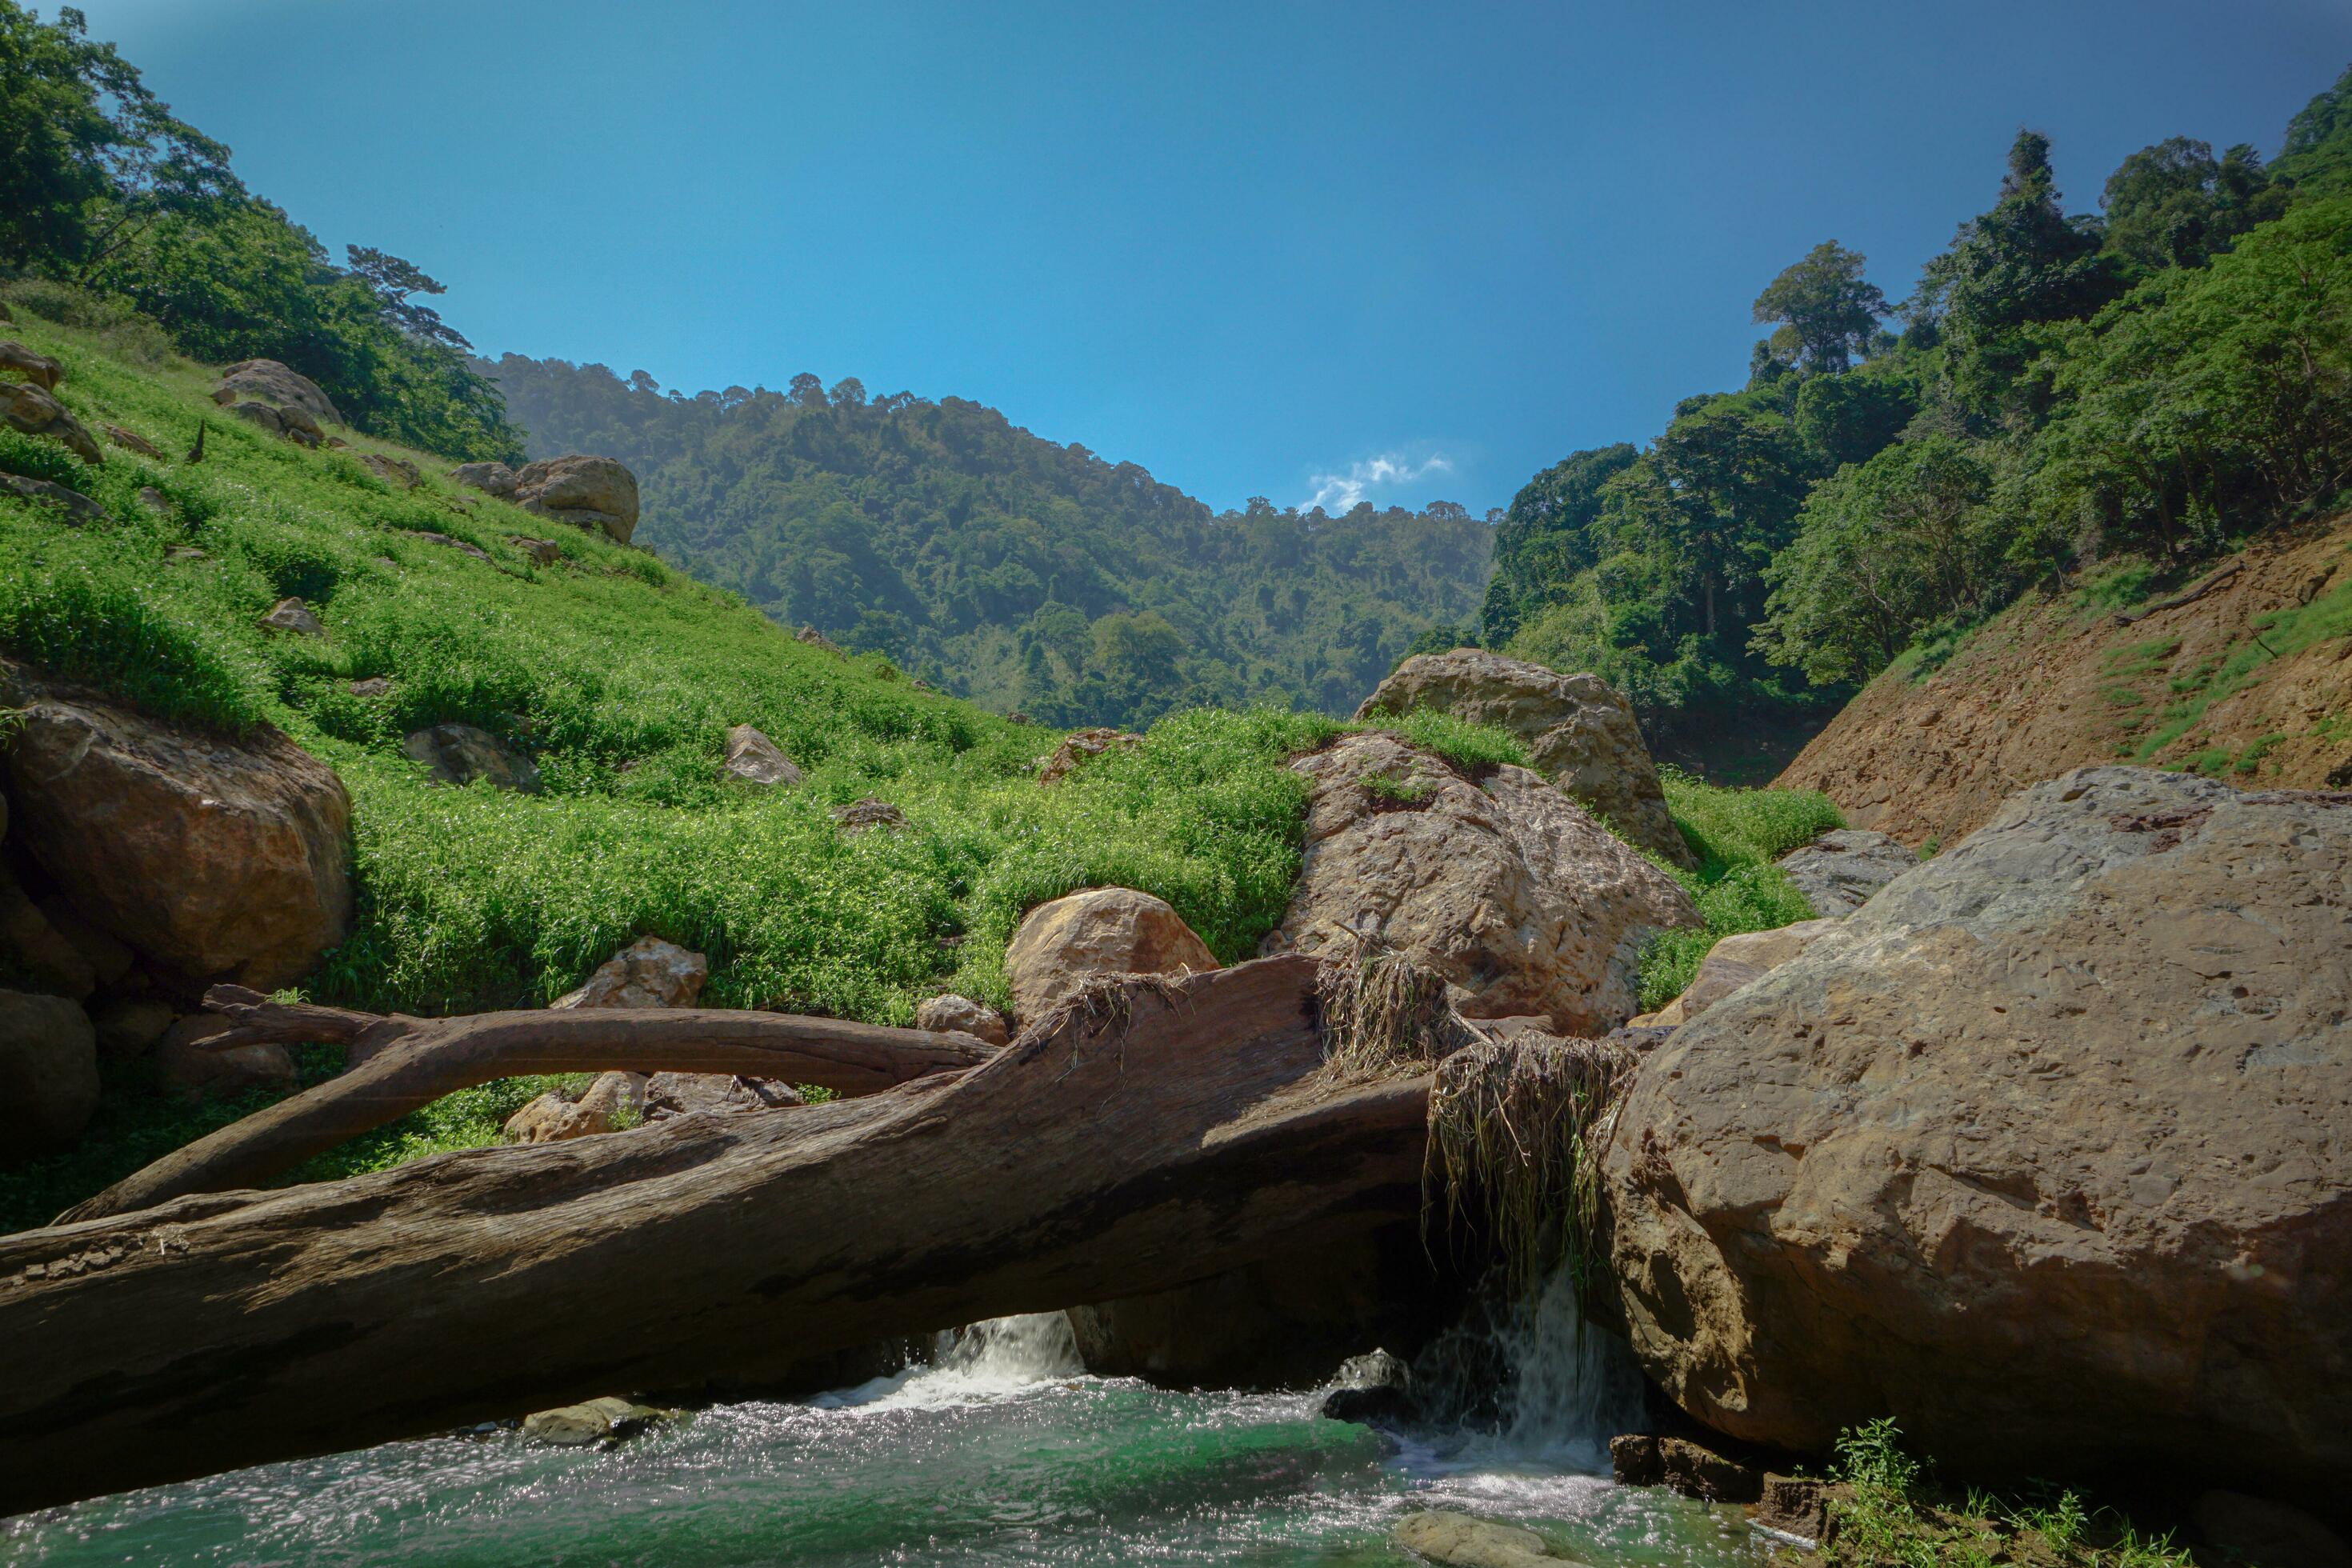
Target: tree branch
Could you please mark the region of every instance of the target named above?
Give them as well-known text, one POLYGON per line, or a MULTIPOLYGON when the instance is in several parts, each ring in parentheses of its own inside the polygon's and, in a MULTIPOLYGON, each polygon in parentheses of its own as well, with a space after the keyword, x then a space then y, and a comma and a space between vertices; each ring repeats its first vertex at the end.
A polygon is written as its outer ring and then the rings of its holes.
POLYGON ((458 1089, 501 1078, 529 1074, 613 1070, 730 1073, 818 1085, 849 1096, 871 1094, 927 1074, 960 1070, 989 1060, 996 1051, 972 1037, 751 1011, 618 1008, 500 1012, 438 1019, 378 1016, 305 1004, 279 1004, 243 987, 222 985, 208 991, 205 1003, 236 1026, 205 1044, 214 1049, 259 1043, 344 1045, 353 1065, 348 1071, 177 1150, 58 1216, 63 1225, 147 1207, 184 1194, 257 1185, 316 1155, 458 1089))

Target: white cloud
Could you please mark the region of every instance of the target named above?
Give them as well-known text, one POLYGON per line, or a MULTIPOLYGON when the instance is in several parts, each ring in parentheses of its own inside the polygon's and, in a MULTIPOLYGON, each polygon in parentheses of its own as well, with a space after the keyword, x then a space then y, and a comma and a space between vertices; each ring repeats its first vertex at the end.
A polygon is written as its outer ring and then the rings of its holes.
POLYGON ((1434 453, 1416 463, 1401 451, 1392 451, 1350 464, 1345 473, 1315 473, 1309 477, 1316 489, 1302 510, 1320 506, 1332 514, 1343 512, 1366 499, 1368 489, 1407 483, 1434 473, 1453 473, 1453 461, 1442 453, 1434 453))

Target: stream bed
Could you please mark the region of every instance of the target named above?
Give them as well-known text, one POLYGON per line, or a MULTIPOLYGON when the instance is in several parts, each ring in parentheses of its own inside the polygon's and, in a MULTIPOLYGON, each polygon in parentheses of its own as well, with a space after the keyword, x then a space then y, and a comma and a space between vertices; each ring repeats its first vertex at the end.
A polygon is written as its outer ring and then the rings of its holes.
POLYGON ((1764 1557, 1738 1512, 1608 1480, 1606 1429, 1623 1389, 1581 1336, 1574 1346, 1513 1357, 1514 1404, 1502 1422, 1396 1438, 1317 1416, 1322 1394, 1173 1393, 1082 1373, 1058 1315, 979 1324, 928 1365, 802 1403, 750 1403, 713 1408, 608 1451, 551 1449, 512 1433, 402 1442, 108 1498, 0 1522, 0 1564, 656 1564, 684 1568, 743 1564, 1400 1564, 1414 1561, 1388 1541, 1396 1520, 1414 1507, 1457 1507, 1532 1528, 1585 1563, 1751 1568, 1764 1557))

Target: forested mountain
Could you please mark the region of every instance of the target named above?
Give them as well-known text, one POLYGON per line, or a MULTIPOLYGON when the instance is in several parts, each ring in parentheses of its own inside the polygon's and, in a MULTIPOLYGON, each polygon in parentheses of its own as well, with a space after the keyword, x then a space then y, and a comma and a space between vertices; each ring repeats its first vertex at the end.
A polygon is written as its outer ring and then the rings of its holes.
POLYGON ((230 167, 230 149, 172 115, 112 46, 91 40, 79 11, 61 6, 51 23, 11 0, 0 0, 0 275, 55 318, 114 334, 125 347, 160 332, 173 349, 215 363, 264 356, 289 363, 320 384, 356 428, 457 458, 519 457, 521 446, 492 388, 466 366, 467 342, 422 300, 446 290, 413 263, 366 246, 346 247, 347 266, 336 267, 314 235, 245 186, 230 167))
POLYGON ((1791 741, 1910 645, 1966 631, 2033 582, 2125 553, 2159 572, 2188 566, 2264 528, 2329 508, 2352 482, 2352 71, 2294 117, 2276 161, 2179 136, 2131 154, 2105 183, 2099 214, 2064 211, 2041 134, 2019 134, 1991 207, 1965 222, 1900 304, 1865 279, 1864 257, 1828 240, 1770 281, 1753 310, 1773 331, 1756 344, 1744 389, 1687 397, 1653 443, 1580 451, 1535 477, 1515 498, 1497 531, 1496 568, 1478 624, 1460 635, 1563 669, 1595 669, 1627 690, 1666 750, 1697 755, 1730 725, 1777 727, 1791 741))
POLYGON ((638 539, 701 579, 731 589, 791 626, 809 625, 854 649, 878 651, 959 694, 1054 723, 1141 723, 1176 706, 1265 702, 1340 713, 1360 700, 1425 626, 1474 613, 1486 578, 1491 529, 1457 507, 1440 503, 1418 513, 1362 504, 1337 518, 1253 500, 1245 511, 1219 513, 1135 466, 1038 438, 992 408, 959 398, 870 397, 854 378, 825 389, 813 374, 794 376, 787 388, 664 393, 648 374, 512 355, 476 367, 497 382, 538 454, 578 449, 615 455, 637 471, 646 508, 638 539))

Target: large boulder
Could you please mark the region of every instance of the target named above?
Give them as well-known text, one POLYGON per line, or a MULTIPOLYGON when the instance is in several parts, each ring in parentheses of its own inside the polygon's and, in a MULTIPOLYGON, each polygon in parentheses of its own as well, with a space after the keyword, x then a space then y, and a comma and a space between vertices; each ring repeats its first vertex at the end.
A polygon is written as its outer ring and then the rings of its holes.
POLYGON ((514 753, 494 735, 474 725, 448 721, 409 733, 404 739, 403 754, 427 766, 434 783, 462 786, 481 778, 495 787, 526 794, 536 793, 541 784, 537 768, 528 758, 514 753))
POLYGON ((318 384, 281 363, 266 359, 252 359, 229 365, 224 370, 213 394, 215 403, 231 406, 241 398, 257 400, 280 411, 281 417, 289 413, 298 417, 287 423, 316 437, 322 423, 346 424, 331 399, 318 384))
POLYGON ((1863 829, 1834 829, 1780 858, 1778 866, 1811 903, 1817 915, 1832 919, 1852 912, 1888 883, 1920 864, 1918 856, 1887 835, 1863 829))
POLYGON ((20 433, 58 440, 83 462, 94 465, 103 463, 103 451, 85 426, 48 392, 30 383, 0 381, 0 421, 20 433))
POLYGON ((1293 951, 1348 957, 1363 942, 1398 951, 1444 977, 1458 1011, 1474 1019, 1541 1016, 1564 1036, 1596 1037, 1624 1023, 1637 1009, 1639 948, 1657 931, 1698 923, 1691 900, 1673 878, 1599 826, 1559 790, 1530 770, 1505 764, 1480 781, 1385 732, 1349 734, 1291 764, 1311 785, 1303 868, 1283 922, 1262 944, 1263 954, 1293 951))
POLYGON ((1721 1432, 1778 1447, 1820 1452, 1844 1428, 1884 1415, 1958 1472, 2061 1475, 2129 1467, 2326 1491, 2352 1475, 2352 1433, 2340 1406, 2352 1377, 2352 795, 2246 793, 2189 776, 2109 766, 2081 770, 2014 795, 1982 830, 1885 888, 1804 952, 1685 1024, 1645 1061, 1622 1108, 1602 1166, 1614 1237, 1612 1262, 1633 1348, 1650 1373, 1688 1412, 1721 1432))
POLYGON ((1097 888, 1070 894, 1033 908, 1018 926, 1006 950, 1005 967, 1015 1018, 1024 1028, 1093 978, 1109 974, 1202 973, 1220 967, 1213 953, 1168 903, 1155 896, 1125 888, 1097 888))
POLYGON ((62 514, 62 521, 70 526, 111 521, 102 506, 88 496, 52 481, 0 472, 0 493, 51 509, 62 514))
POLYGON ((524 510, 604 533, 616 542, 628 543, 639 517, 639 499, 635 477, 625 465, 611 458, 574 455, 534 461, 517 472, 511 500, 524 510))
POLYGON ((1367 720, 1427 707, 1508 731, 1525 742, 1531 765, 1630 842, 1682 867, 1696 863, 1667 810, 1658 776, 1630 705, 1607 682, 1590 673, 1565 674, 1476 648, 1460 648, 1406 658, 1360 707, 1356 717, 1367 720))
POLYGON ((69 1147, 96 1108, 100 1090, 96 1039, 90 1021, 76 1003, 64 997, 0 990, 0 1105, 5 1105, 9 1125, 0 1138, 0 1164, 69 1147))
POLYGON ((265 991, 293 983, 347 932, 352 914, 350 800, 334 772, 272 729, 235 740, 178 729, 97 700, 42 692, 23 704, 21 727, 7 754, 7 771, 22 842, 84 917, 185 982, 227 978, 265 991))

